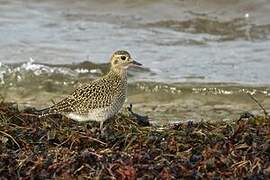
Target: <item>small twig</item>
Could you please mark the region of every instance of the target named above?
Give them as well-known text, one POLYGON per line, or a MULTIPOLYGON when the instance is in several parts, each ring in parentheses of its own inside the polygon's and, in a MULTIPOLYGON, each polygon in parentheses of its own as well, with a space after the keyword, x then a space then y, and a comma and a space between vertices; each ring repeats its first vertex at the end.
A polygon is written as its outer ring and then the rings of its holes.
POLYGON ((256 104, 263 110, 265 117, 268 117, 268 113, 265 109, 261 104, 262 103, 259 103, 257 99, 249 93, 247 93, 250 98, 254 101, 255 101, 256 104))
POLYGON ((0 133, 5 134, 3 135, 10 137, 8 138, 12 139, 13 142, 17 145, 20 150, 21 148, 17 141, 10 135, 3 131, 0 131, 0 133))
POLYGON ((109 167, 106 167, 106 169, 111 176, 110 178, 112 179, 116 179, 116 178, 112 170, 111 170, 114 165, 113 163, 113 165, 109 165, 109 167))
POLYGON ((85 134, 80 133, 82 138, 86 138, 99 143, 106 146, 108 144, 104 142, 103 142, 98 139, 84 135, 85 134))
POLYGON ((86 166, 82 165, 81 167, 74 171, 74 175, 75 174, 80 171, 86 166))
POLYGON ((89 152, 89 154, 93 155, 100 159, 101 157, 102 159, 102 155, 100 155, 94 152, 89 152))
POLYGON ((32 130, 34 128, 31 128, 20 126, 16 124, 12 123, 9 122, 8 124, 9 126, 13 126, 13 127, 21 129, 32 130))
POLYGON ((70 135, 67 139, 60 144, 57 144, 57 147, 59 147, 63 145, 69 141, 71 139, 72 135, 70 135))

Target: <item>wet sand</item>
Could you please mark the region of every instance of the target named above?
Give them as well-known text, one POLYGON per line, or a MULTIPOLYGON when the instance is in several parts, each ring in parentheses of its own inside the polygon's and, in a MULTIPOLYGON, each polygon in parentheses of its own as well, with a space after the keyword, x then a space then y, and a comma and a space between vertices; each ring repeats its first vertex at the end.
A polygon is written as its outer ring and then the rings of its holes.
MULTIPOLYGON (((264 106, 266 110, 270 110, 270 93, 268 87, 260 87, 236 85, 208 84, 173 84, 155 83, 143 82, 129 83, 128 95, 128 99, 122 111, 131 104, 133 104, 134 110, 141 114, 148 115, 152 123, 161 124, 167 124, 189 120, 224 121, 231 121, 235 120, 243 113, 247 111, 255 114, 261 114, 262 110, 257 103, 252 100, 247 93, 251 94, 264 106)), ((70 86, 63 86, 57 85, 49 81, 48 82, 44 82, 38 87, 34 86, 26 88, 25 87, 13 88, 11 87, 5 90, 7 92, 0 91, 5 99, 5 101, 18 103, 20 108, 23 109, 28 106, 33 106, 41 109, 49 106, 63 98, 73 91, 77 84, 70 86)))

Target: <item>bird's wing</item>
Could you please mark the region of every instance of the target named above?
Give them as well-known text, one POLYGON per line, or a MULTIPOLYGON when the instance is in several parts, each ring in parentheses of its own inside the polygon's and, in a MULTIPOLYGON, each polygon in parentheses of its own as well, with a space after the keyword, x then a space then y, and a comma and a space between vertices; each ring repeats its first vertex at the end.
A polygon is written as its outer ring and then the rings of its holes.
POLYGON ((53 114, 55 114, 63 112, 72 112, 74 109, 72 103, 73 105, 75 101, 71 99, 74 99, 70 97, 68 97, 64 99, 50 107, 43 109, 37 111, 36 113, 40 116, 45 116, 53 114))
POLYGON ((75 110, 74 107, 74 103, 75 105, 76 101, 72 96, 68 96, 68 97, 62 100, 51 107, 49 108, 49 112, 51 113, 66 112, 71 112, 75 110))
POLYGON ((108 106, 113 102, 114 98, 115 97, 111 94, 115 94, 116 89, 114 88, 117 87, 109 83, 105 83, 102 81, 94 81, 90 84, 86 84, 77 89, 69 96, 56 104, 49 109, 50 113, 66 113, 71 112, 86 113, 90 110, 88 109, 93 109, 100 108, 108 106))

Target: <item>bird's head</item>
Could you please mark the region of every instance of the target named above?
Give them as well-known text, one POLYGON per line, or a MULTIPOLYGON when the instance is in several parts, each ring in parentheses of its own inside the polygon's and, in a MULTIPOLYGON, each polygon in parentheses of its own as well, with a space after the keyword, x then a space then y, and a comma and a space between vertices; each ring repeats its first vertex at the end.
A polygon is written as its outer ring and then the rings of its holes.
POLYGON ((126 69, 131 66, 139 66, 143 65, 139 63, 132 59, 130 55, 127 51, 121 50, 117 50, 119 51, 114 52, 111 58, 111 67, 114 68, 121 70, 122 69, 126 69))

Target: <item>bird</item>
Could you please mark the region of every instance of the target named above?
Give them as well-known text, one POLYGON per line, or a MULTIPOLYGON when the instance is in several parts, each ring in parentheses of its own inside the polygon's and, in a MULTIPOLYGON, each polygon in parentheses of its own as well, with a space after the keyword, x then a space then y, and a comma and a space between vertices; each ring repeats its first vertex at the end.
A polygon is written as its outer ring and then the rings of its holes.
POLYGON ((94 80, 87 83, 81 84, 79 88, 75 89, 74 92, 50 107, 43 109, 39 111, 39 117, 42 117, 54 114, 60 114, 65 116, 76 121, 82 122, 91 121, 96 121, 100 122, 100 129, 102 130, 104 121, 112 117, 117 113, 118 113, 124 104, 127 96, 127 72, 129 67, 134 66, 142 66, 142 64, 132 59, 130 53, 124 50, 118 50, 113 53, 110 60, 110 68, 109 72, 105 75, 99 78, 94 80))

